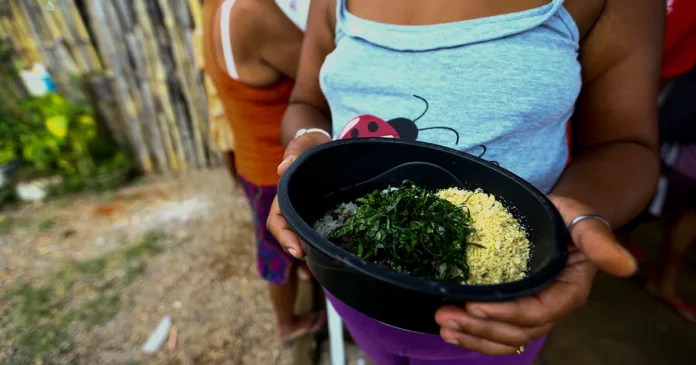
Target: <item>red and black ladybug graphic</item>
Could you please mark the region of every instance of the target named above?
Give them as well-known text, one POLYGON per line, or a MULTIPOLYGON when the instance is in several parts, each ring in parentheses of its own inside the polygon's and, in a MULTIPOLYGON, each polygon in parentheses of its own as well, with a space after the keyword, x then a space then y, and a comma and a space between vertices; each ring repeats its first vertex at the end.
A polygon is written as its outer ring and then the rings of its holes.
POLYGON ((448 127, 434 127, 419 129, 415 123, 417 121, 427 113, 429 105, 426 99, 416 95, 412 95, 424 102, 426 107, 424 112, 414 120, 402 117, 393 119, 386 121, 379 117, 367 114, 358 116, 347 123, 340 134, 338 139, 358 138, 375 137, 394 138, 412 141, 416 141, 418 137, 419 131, 438 129, 442 129, 450 131, 454 133, 456 137, 455 145, 459 144, 459 135, 457 131, 448 127))
MULTIPOLYGON (((406 118, 396 118, 386 121, 379 117, 367 114, 358 116, 347 123, 341 132, 338 139, 361 138, 377 137, 402 139, 409 141, 417 141, 419 131, 438 129, 443 129, 454 133, 456 138, 455 145, 459 144, 460 137, 457 131, 449 127, 434 127, 418 129, 415 123, 417 121, 427 113, 429 106, 427 100, 417 95, 412 95, 424 102, 426 107, 424 112, 414 120, 406 118)), ((486 145, 480 145, 483 151, 477 157, 481 158, 486 154, 487 150, 486 145)), ((494 164, 501 165, 496 161, 488 161, 494 164)))

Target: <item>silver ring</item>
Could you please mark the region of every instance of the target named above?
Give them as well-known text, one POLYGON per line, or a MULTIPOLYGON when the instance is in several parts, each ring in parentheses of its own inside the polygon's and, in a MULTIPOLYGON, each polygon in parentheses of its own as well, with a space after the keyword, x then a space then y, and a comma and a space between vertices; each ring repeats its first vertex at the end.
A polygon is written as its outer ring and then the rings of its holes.
POLYGON ((608 221, 604 218, 598 215, 580 215, 572 220, 568 226, 568 231, 571 232, 575 225, 576 225, 580 222, 587 219, 595 219, 600 221, 606 225, 611 231, 612 229, 610 222, 608 221))

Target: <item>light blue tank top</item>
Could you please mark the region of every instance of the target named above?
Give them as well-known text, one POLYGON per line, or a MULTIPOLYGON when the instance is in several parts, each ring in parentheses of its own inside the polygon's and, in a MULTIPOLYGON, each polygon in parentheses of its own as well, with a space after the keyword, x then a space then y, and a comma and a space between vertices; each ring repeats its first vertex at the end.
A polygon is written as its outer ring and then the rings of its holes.
POLYGON ((581 68, 578 60, 579 32, 573 19, 563 6, 563 0, 554 0, 545 6, 520 12, 443 24, 416 26, 392 25, 365 20, 348 12, 344 0, 337 0, 336 48, 326 59, 320 74, 320 84, 331 110, 334 134, 337 139, 359 137, 388 137, 429 142, 480 155, 485 145, 487 151, 484 157, 519 175, 544 192, 549 192, 560 176, 568 160, 567 126, 581 87, 581 68))

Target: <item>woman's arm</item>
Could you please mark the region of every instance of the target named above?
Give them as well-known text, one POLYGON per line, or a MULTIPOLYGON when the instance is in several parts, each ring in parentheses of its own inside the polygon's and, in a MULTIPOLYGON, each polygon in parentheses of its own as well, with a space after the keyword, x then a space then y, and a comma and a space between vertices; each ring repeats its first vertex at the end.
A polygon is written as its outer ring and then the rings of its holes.
MULTIPOLYGON (((278 166, 278 172, 281 176, 299 156, 309 149, 322 143, 330 141, 329 137, 321 133, 308 133, 298 138, 294 138, 300 129, 318 128, 331 133, 332 127, 329 106, 320 88, 319 75, 321 67, 327 55, 332 52, 334 48, 335 0, 312 0, 310 7, 307 29, 303 46, 298 76, 291 98, 290 103, 284 115, 281 126, 281 140, 286 149, 284 161, 278 166)), ((299 240, 290 227, 280 211, 276 197, 271 208, 267 222, 267 226, 277 240, 291 255, 300 258, 304 256, 299 240)))
MULTIPOLYGON (((574 133, 577 154, 551 194, 551 198, 568 223, 579 215, 598 214, 608 219, 616 227, 630 220, 647 204, 658 176, 657 131, 656 105, 664 23, 665 3, 659 0, 632 1, 606 0, 606 5, 599 19, 581 45, 581 60, 583 67, 583 90, 577 104, 574 133)), ((623 250, 609 229, 598 220, 583 220, 571 232, 573 244, 568 264, 552 285, 535 295, 504 303, 468 303, 465 308, 447 306, 438 311, 436 319, 442 327, 441 334, 445 340, 463 347, 492 355, 516 354, 533 339, 546 335, 557 323, 585 303, 589 295, 596 268, 617 275, 631 275, 637 267, 631 256, 623 250)))
POLYGON ((253 0, 256 1, 263 1, 267 10, 259 15, 259 22, 253 31, 253 35, 246 39, 254 39, 250 37, 259 37, 261 41, 249 43, 249 46, 257 49, 260 55, 261 61, 286 76, 292 79, 296 79, 303 40, 303 33, 283 12, 273 0, 253 0))
MULTIPOLYGON (((303 33, 283 12, 273 0, 236 0, 230 11, 229 28, 230 40, 234 55, 235 67, 238 71, 240 80, 248 85, 260 87, 264 87, 276 82, 281 75, 294 79, 296 78, 303 38, 303 33)), ((211 31, 216 39, 216 55, 217 61, 225 70, 227 67, 224 57, 223 44, 226 40, 220 39, 218 27, 222 27, 218 14, 217 26, 210 26, 211 31)))
MULTIPOLYGON (((580 60, 583 66, 583 90, 577 103, 577 110, 573 126, 574 160, 559 181, 551 196, 569 223, 575 216, 592 212, 606 218, 616 228, 636 217, 651 199, 659 172, 657 121, 657 102, 662 49, 665 5, 662 1, 631 2, 608 0, 603 14, 581 45, 580 60)), ((635 269, 635 262, 618 260, 623 250, 601 249, 595 258, 593 249, 586 253, 601 269, 617 275, 631 274, 635 269)), ((577 228, 574 233, 584 231, 577 228)))
POLYGON ((313 0, 311 3, 306 32, 301 54, 298 75, 290 100, 290 104, 287 109, 281 124, 281 141, 285 147, 293 140, 298 130, 305 128, 319 128, 331 133, 331 123, 329 106, 321 90, 319 82, 319 75, 321 67, 327 55, 332 52, 334 48, 335 1, 327 0, 313 0))

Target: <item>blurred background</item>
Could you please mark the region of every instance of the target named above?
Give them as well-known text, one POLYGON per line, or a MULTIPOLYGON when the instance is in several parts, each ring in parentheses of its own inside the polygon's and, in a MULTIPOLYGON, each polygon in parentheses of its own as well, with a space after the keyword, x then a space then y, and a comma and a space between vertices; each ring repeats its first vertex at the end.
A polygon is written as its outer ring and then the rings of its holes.
MULTIPOLYGON (((0 364, 329 364, 325 336, 305 339, 285 348, 274 340, 274 315, 262 281, 255 272, 253 225, 246 201, 223 168, 222 153, 235 148, 214 89, 204 76, 200 44, 201 0, 1 0, 0 5, 0 305, 0 364)), ((649 214, 622 236, 641 262, 642 274, 632 280, 598 276, 589 304, 560 325, 547 344, 542 360, 549 364, 694 364, 696 357, 696 328, 672 302, 667 305, 644 290, 645 273, 651 272, 658 262, 668 224, 649 214)), ((686 300, 696 300, 694 251, 684 255, 679 278, 679 291, 686 300)), ((304 282, 297 311, 309 310, 315 298, 310 284, 304 282)), ((346 345, 349 364, 368 363, 348 339, 346 345)))

